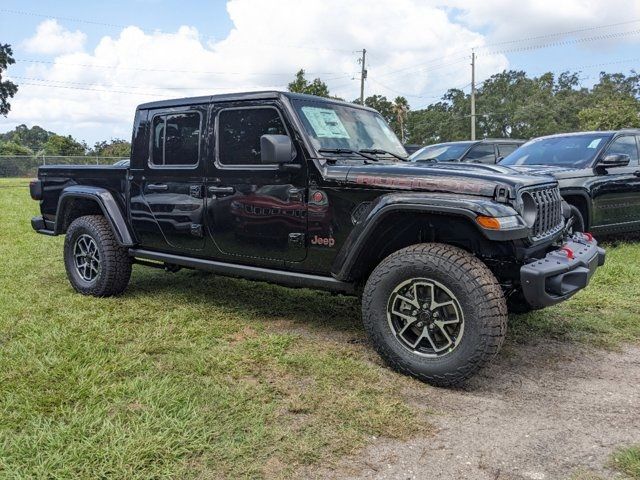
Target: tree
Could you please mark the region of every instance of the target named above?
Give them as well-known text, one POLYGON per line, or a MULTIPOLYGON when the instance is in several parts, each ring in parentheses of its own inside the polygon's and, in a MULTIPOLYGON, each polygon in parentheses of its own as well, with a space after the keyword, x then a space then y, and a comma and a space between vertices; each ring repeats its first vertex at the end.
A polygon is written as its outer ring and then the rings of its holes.
MULTIPOLYGON (((380 95, 371 95, 373 96, 366 97, 364 101, 365 106, 372 108, 378 111, 385 120, 390 124, 395 121, 395 114, 393 108, 393 103, 384 96, 380 95)), ((352 102, 359 104, 359 99, 357 99, 352 102)))
POLYGON ((406 121, 410 107, 406 98, 398 95, 394 101, 393 106, 393 112, 395 116, 396 124, 397 128, 396 132, 400 137, 402 143, 405 143, 406 135, 405 127, 406 121))
POLYGON ((34 152, 38 152, 44 149, 44 145, 50 136, 55 134, 36 125, 35 127, 29 128, 23 124, 17 126, 15 129, 0 135, 0 140, 13 141, 30 149, 34 152))
POLYGON ((129 157, 131 152, 131 143, 123 139, 111 139, 110 143, 106 141, 96 142, 95 144, 92 153, 96 155, 110 157, 129 157))
POLYGON ((636 100, 632 98, 620 98, 618 99, 609 99, 592 107, 581 110, 578 114, 580 122, 580 128, 586 130, 615 130, 625 128, 636 128, 640 127, 640 103, 636 100))
POLYGON ((295 80, 288 84, 288 90, 291 92, 308 94, 323 97, 330 97, 329 90, 326 84, 318 78, 314 79, 311 83, 305 78, 305 69, 300 69, 295 76, 295 80))
POLYGON ((0 142, 0 155, 17 156, 28 156, 33 155, 33 151, 26 147, 18 143, 11 141, 7 141, 3 142, 0 142))
POLYGON ((7 80, 3 81, 2 78, 2 72, 7 69, 8 65, 16 63, 12 56, 13 54, 10 44, 0 44, 0 114, 6 117, 11 107, 11 106, 7 99, 14 97, 18 90, 18 86, 12 82, 7 80))
POLYGON ((84 155, 86 151, 86 145, 78 142, 70 136, 63 136, 55 134, 50 136, 44 146, 44 153, 50 155, 70 156, 77 155, 84 155))

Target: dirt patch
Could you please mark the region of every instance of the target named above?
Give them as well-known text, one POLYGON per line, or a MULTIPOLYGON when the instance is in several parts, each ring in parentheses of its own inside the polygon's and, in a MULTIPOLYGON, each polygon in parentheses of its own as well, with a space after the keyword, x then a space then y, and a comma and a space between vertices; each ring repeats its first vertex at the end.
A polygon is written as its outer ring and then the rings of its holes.
POLYGON ((336 469, 312 472, 309 477, 384 479, 549 479, 568 478, 580 472, 591 472, 610 478, 616 475, 605 467, 610 455, 616 448, 640 442, 640 347, 627 347, 619 352, 594 351, 590 349, 560 342, 542 341, 536 344, 507 346, 493 364, 469 382, 464 389, 449 390, 418 386, 405 393, 415 408, 428 408, 431 412, 430 420, 437 428, 436 434, 403 442, 379 439, 355 456, 344 460, 336 469))

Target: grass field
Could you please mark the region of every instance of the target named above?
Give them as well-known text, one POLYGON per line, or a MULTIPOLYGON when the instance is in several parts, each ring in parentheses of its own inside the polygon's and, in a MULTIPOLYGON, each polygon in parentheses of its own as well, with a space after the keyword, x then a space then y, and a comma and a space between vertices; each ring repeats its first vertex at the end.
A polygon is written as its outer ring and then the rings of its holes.
MULTIPOLYGON (((429 418, 407 405, 401 390, 418 383, 386 369, 365 342, 359 319, 359 306, 354 299, 305 290, 294 290, 186 271, 170 274, 135 266, 130 288, 121 298, 97 299, 75 294, 67 282, 62 263, 62 237, 46 237, 33 234, 28 219, 37 212, 37 204, 29 199, 24 180, 0 180, 0 350, 0 478, 190 478, 287 477, 300 466, 323 464, 355 451, 376 436, 402 438, 430 431, 429 418)), ((640 281, 640 245, 623 243, 608 248, 608 262, 587 290, 562 306, 511 319, 510 342, 517 343, 534 334, 614 348, 622 342, 640 339, 640 281)))

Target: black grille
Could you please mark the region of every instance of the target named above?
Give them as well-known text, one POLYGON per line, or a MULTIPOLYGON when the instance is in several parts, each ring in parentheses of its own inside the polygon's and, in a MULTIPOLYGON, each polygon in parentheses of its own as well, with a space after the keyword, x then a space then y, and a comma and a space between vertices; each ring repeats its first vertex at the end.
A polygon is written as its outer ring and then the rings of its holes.
POLYGON ((537 209, 537 216, 532 229, 532 239, 535 241, 542 239, 556 233, 562 229, 564 225, 562 211, 562 200, 558 187, 546 187, 525 191, 530 194, 534 201, 537 209))

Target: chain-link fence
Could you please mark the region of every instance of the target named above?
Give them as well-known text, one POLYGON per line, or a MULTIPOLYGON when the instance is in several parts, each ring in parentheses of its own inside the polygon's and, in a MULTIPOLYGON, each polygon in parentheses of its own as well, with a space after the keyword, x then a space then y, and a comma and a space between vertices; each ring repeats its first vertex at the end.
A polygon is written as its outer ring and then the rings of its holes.
POLYGON ((124 159, 124 157, 85 156, 51 156, 47 155, 29 156, 22 156, 0 155, 0 178, 7 177, 20 177, 35 176, 39 166, 46 165, 111 165, 119 161, 124 159))

